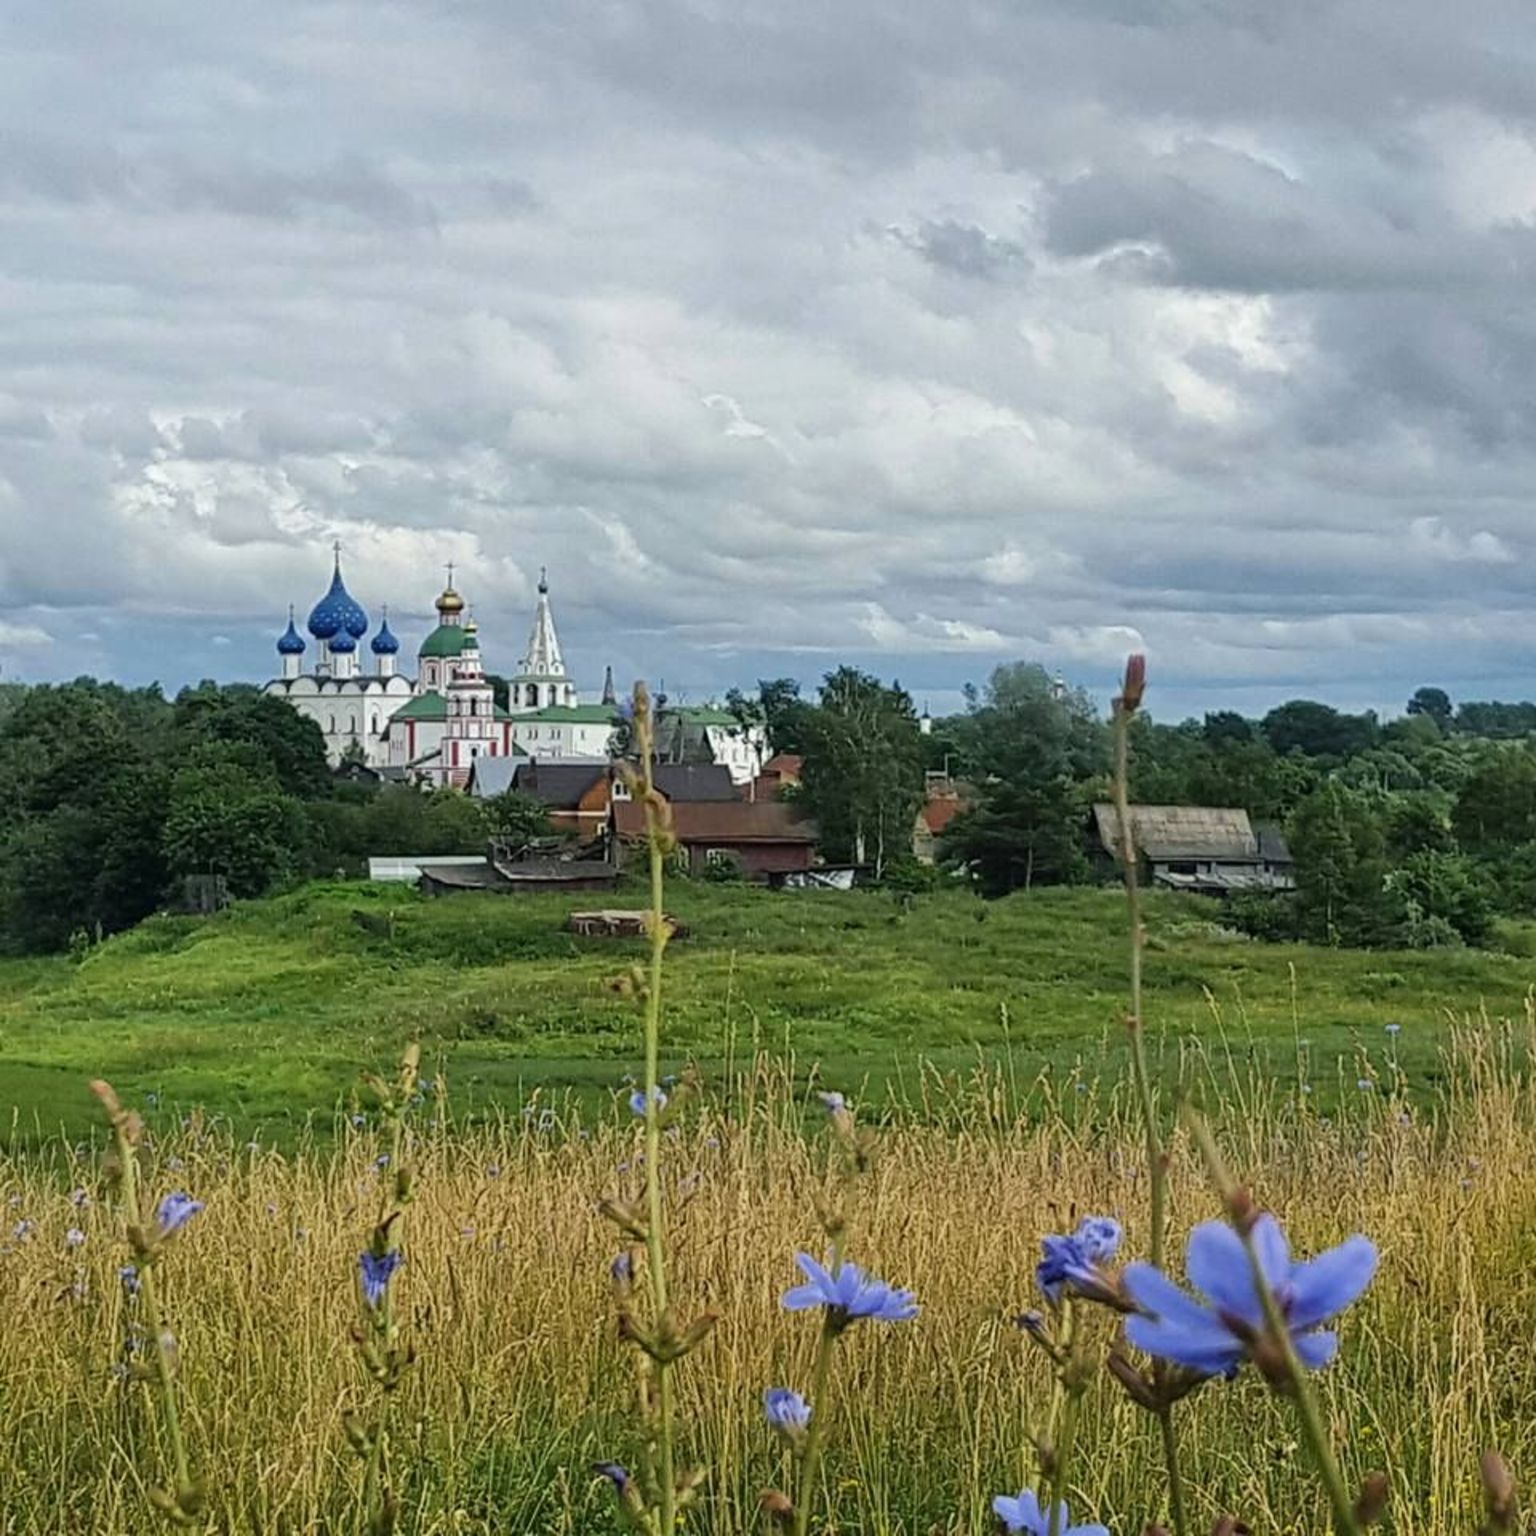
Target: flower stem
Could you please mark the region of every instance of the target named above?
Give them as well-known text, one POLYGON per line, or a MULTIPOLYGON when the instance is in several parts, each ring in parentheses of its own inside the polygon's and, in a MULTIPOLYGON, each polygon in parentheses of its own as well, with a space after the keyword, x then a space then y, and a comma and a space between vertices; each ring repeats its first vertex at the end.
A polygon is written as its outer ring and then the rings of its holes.
POLYGON ((143 1303, 147 1330, 152 1342, 157 1390, 160 1400, 162 1419, 171 1448, 176 1472, 176 1492, 178 1496, 185 1495, 191 1488, 189 1463, 180 1422, 171 1356, 164 1343, 164 1327, 151 1266, 145 1264, 140 1275, 140 1294, 143 1303))
POLYGON ((838 1337, 838 1329, 830 1314, 822 1326, 813 1373, 811 1396, 812 1415, 801 1458, 801 1472, 794 1510, 792 1536, 806 1536, 809 1526, 811 1505, 814 1498, 829 1407, 828 1398, 831 1364, 838 1337))
MULTIPOLYGON (((1129 917, 1130 1008, 1126 1022, 1131 1048, 1132 1072, 1143 1120, 1149 1181, 1150 1215, 1149 1259, 1153 1266, 1162 1268, 1166 1249, 1168 1161, 1159 1130, 1155 1096, 1145 1045, 1143 971, 1145 932, 1142 916, 1138 861, 1130 811, 1129 764, 1129 732, 1136 705, 1123 696, 1115 702, 1113 717, 1114 762, 1113 793, 1119 836, 1119 849, 1129 917)), ((1174 1536, 1188 1536, 1187 1514, 1171 1403, 1157 1410, 1174 1536)), ((1154 1383, 1160 1386, 1168 1371, 1165 1362, 1155 1361, 1153 1367, 1154 1383)))
MULTIPOLYGON (((1318 1402, 1305 1369, 1296 1352, 1290 1329, 1275 1297, 1253 1241, 1251 1224, 1234 1219, 1232 1223, 1243 1245, 1266 1324, 1265 1344, 1277 1348, 1284 1367, 1284 1384, 1296 1405, 1302 1431, 1329 1498, 1336 1536, 1362 1536, 1360 1523, 1340 1466, 1324 1426, 1318 1402)), ((1242 1193, 1221 1158, 1207 1124, 1190 1111, 1190 1123, 1201 1152, 1229 1212, 1236 1210, 1242 1193)))
MULTIPOLYGON (((658 1320, 668 1309, 663 1201, 660 1173, 661 1146, 659 1070, 663 959, 669 936, 664 905, 664 865, 663 832, 656 804, 653 773, 654 728, 648 699, 636 710, 640 755, 641 779, 646 818, 650 890, 649 936, 650 940, 649 974, 645 1002, 645 1136, 646 1250, 653 1302, 658 1320)), ((660 1532, 670 1536, 675 1527, 677 1495, 673 1435, 673 1404, 669 1361, 659 1360, 655 1363, 657 1398, 657 1441, 659 1461, 658 1515, 660 1532)))

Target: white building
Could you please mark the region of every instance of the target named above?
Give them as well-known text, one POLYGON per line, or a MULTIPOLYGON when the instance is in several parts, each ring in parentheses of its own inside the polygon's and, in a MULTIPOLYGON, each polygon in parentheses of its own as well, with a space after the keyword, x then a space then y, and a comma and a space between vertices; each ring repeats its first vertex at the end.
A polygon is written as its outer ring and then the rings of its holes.
POLYGON ((393 767, 436 784, 462 784, 476 756, 513 754, 509 715, 495 704, 492 688, 482 669, 476 625, 464 622, 465 604, 450 582, 436 602, 439 622, 418 651, 418 674, 414 681, 396 672, 399 642, 389 628, 387 614, 370 643, 374 671, 365 675, 359 663, 359 647, 370 626, 369 616, 348 591, 341 573, 338 547, 330 588, 310 612, 306 628, 316 647, 313 671, 303 668, 309 645, 297 630, 291 608, 287 629, 277 642, 281 674, 266 685, 266 693, 281 697, 320 726, 330 763, 357 756, 371 768, 393 767))
POLYGON ((582 704, 564 664, 550 604, 547 573, 541 571, 536 610, 527 649, 516 674, 508 681, 512 739, 515 747, 530 757, 542 759, 594 759, 610 756, 614 732, 622 721, 613 696, 610 672, 600 704, 582 704))
POLYGON ((759 725, 744 724, 731 712, 716 705, 662 707, 657 716, 657 758, 664 762, 712 763, 727 768, 735 785, 751 784, 760 774, 769 755, 766 731, 759 725))

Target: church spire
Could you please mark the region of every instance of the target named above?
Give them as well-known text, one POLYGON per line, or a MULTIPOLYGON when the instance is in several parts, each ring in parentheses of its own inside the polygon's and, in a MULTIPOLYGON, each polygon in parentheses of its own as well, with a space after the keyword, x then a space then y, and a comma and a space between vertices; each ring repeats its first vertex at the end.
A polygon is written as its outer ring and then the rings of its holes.
POLYGON ((610 663, 605 670, 604 684, 601 702, 605 707, 617 707, 617 699, 612 665, 610 663))
POLYGON ((533 678, 565 678, 565 668, 550 607, 547 572, 541 568, 536 610, 527 650, 520 671, 521 676, 533 678))

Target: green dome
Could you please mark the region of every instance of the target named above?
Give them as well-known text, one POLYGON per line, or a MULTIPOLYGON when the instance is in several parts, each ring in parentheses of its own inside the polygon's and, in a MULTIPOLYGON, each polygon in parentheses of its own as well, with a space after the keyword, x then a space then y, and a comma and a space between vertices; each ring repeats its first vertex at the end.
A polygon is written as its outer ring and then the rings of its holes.
POLYGON ((457 625, 441 624, 426 637, 419 649, 418 655, 423 658, 447 658, 459 656, 465 648, 465 631, 457 625))

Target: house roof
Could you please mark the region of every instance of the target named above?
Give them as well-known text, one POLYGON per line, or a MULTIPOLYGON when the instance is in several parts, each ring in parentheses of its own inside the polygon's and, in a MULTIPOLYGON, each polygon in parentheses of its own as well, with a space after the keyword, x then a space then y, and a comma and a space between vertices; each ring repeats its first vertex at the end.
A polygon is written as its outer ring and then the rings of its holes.
MULTIPOLYGON (((413 697, 390 715, 390 720, 447 721, 447 704, 443 696, 434 690, 413 697)), ((512 718, 506 709, 499 705, 493 705, 493 718, 502 722, 512 718)))
POLYGON ((471 766, 467 788, 469 793, 476 798, 491 798, 507 792, 513 788, 515 771, 519 765, 519 758, 526 755, 520 753, 518 757, 500 756, 482 756, 475 759, 471 766))
POLYGON ((945 830, 958 814, 966 808, 964 802, 957 796, 936 796, 927 800, 918 813, 929 831, 936 836, 945 830))
POLYGON ((735 727, 742 723, 730 711, 715 705, 695 706, 667 706, 658 713, 663 720, 669 717, 694 725, 713 725, 735 727))
POLYGON ((576 810, 582 799, 598 781, 606 781, 607 766, 605 762, 577 763, 538 759, 519 764, 512 780, 512 787, 539 800, 549 808, 559 810, 576 810))
POLYGON ((736 801, 740 799, 728 769, 720 764, 658 763, 653 765, 653 782, 656 789, 671 802, 721 802, 736 801))
POLYGON ((760 776, 799 780, 803 771, 803 757, 799 754, 782 752, 774 754, 763 766, 760 776))
MULTIPOLYGON (((778 801, 732 802, 677 802, 672 805, 672 832, 679 842, 724 845, 747 843, 770 843, 815 844, 818 835, 815 823, 797 814, 794 806, 778 801)), ((627 839, 643 838, 646 831, 644 805, 634 801, 616 801, 612 807, 616 834, 627 839)))
MULTIPOLYGON (((1136 805, 1130 807, 1132 837, 1138 851, 1150 859, 1254 860, 1260 856, 1259 843, 1245 809, 1136 805)), ((1098 835, 1105 850, 1118 857, 1120 841, 1119 819, 1114 804, 1098 803, 1092 807, 1098 835)))
POLYGON ((587 705, 579 704, 572 706, 553 706, 520 713, 513 718, 520 722, 558 724, 605 724, 616 727, 620 723, 621 716, 616 708, 604 705, 587 705))

